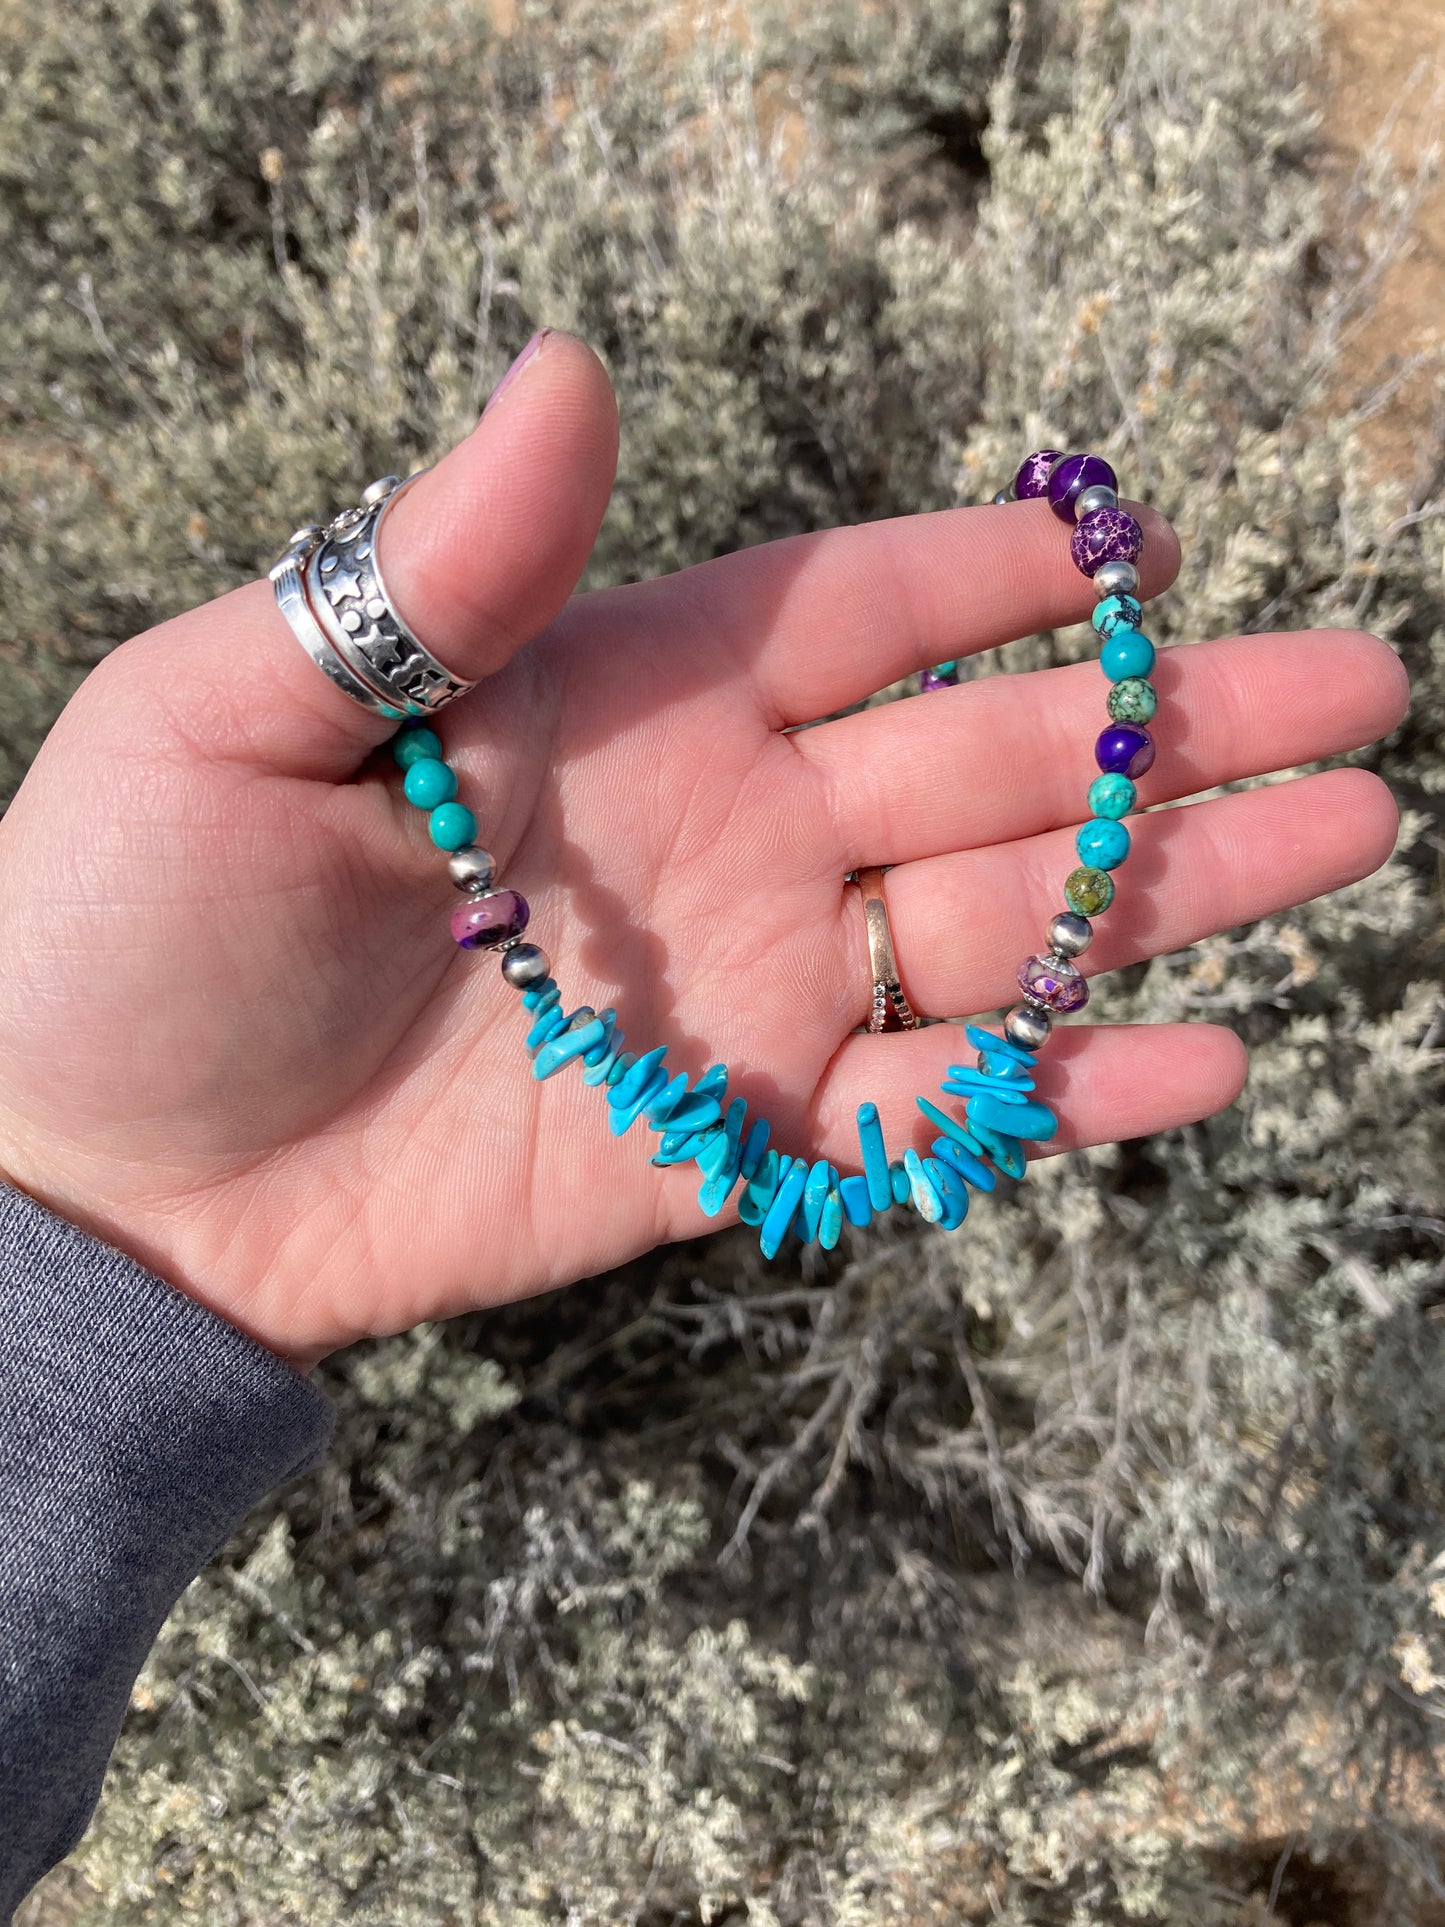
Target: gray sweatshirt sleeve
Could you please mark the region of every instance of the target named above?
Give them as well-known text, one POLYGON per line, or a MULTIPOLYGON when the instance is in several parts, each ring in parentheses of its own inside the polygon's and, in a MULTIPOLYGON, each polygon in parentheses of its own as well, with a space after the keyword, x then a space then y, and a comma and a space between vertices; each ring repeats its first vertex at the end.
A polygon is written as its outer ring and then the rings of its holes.
POLYGON ((325 1451, 336 1417, 330 1401, 291 1367, 119 1251, 75 1228, 20 1191, 0 1182, 0 1922, 6 1922, 35 1881, 76 1845, 90 1819, 136 1675, 174 1601, 255 1504, 275 1485, 314 1464, 325 1451))

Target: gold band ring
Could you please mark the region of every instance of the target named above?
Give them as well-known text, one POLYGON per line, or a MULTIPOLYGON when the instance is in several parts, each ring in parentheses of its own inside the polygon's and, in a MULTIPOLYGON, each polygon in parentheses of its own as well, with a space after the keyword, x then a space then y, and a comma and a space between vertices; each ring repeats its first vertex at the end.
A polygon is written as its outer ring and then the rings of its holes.
POLYGON ((918 1021, 901 987, 883 890, 883 870, 876 866, 857 871, 857 883, 862 895, 873 983, 871 1005, 867 1028, 870 1033, 880 1033, 888 1029, 914 1029, 918 1021))

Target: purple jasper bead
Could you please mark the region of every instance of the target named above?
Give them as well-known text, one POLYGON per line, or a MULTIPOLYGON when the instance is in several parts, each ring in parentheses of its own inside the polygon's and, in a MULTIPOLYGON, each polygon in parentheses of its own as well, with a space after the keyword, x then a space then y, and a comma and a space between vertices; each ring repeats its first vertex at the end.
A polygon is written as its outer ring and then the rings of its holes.
POLYGON ((931 691, 953 686, 954 679, 951 674, 940 674, 931 669, 924 669, 920 675, 920 691, 931 691))
POLYGON ((1143 547, 1143 532, 1136 520, 1121 509, 1097 509, 1075 525, 1070 541, 1070 552, 1076 567, 1089 578, 1107 561, 1137 562, 1143 547))
POLYGON ((1096 739, 1095 756, 1100 770, 1107 773, 1119 773, 1132 779, 1146 773, 1155 760, 1156 746, 1148 731, 1143 726, 1132 723, 1120 723, 1105 729, 1096 739))
POLYGON ((1053 956, 1031 955, 1019 968, 1017 980, 1022 990, 1031 998, 1057 1013, 1067 1013, 1079 1009, 1088 1001, 1089 991, 1087 982, 1080 971, 1068 960, 1053 956))
POLYGON ((529 907, 524 897, 511 889, 499 889, 469 899, 457 907, 451 917, 452 934, 459 945, 467 949, 491 948, 520 935, 529 921, 529 907))
POLYGON ((1069 455, 1054 468, 1049 478, 1047 492, 1052 511, 1062 520, 1072 523, 1076 520, 1075 503, 1084 489, 1095 486, 1105 486, 1117 491, 1117 476, 1111 466, 1101 458, 1088 454, 1069 455))
POLYGON ((1045 495, 1048 489, 1050 472, 1054 465, 1063 458, 1063 451, 1045 449, 1034 452, 1027 456, 1017 472, 1014 482, 1014 491, 1017 499, 1026 499, 1045 495))

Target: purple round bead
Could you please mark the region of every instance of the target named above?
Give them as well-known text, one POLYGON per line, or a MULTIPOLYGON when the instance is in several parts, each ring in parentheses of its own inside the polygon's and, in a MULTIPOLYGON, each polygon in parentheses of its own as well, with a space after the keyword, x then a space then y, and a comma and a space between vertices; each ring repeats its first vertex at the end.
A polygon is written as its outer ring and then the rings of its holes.
POLYGON ((1111 466, 1101 458, 1088 454, 1067 455, 1053 470, 1049 478, 1047 493, 1052 511, 1065 522, 1073 523, 1076 519, 1075 506, 1079 494, 1088 487, 1105 486, 1117 491, 1117 476, 1111 466))
POLYGON ((527 926, 530 913, 526 899, 511 889, 499 889, 471 898, 456 907, 451 918, 452 934, 459 945, 467 949, 491 948, 520 935, 527 926))
POLYGON ((1026 499, 1045 495, 1048 489, 1050 472, 1054 465, 1062 459, 1063 451, 1045 449, 1033 452, 1027 456, 1017 472, 1014 482, 1014 491, 1017 498, 1026 499))
POLYGON ((1068 960, 1051 956, 1031 955, 1020 965, 1017 980, 1021 988, 1027 995, 1056 1013, 1067 1013, 1078 1009, 1088 1002, 1089 990, 1087 982, 1080 971, 1068 960))
POLYGON ((924 669, 920 675, 920 690, 926 692, 940 689, 951 686, 954 682, 954 677, 950 674, 940 674, 931 669, 924 669))
POLYGON ((1095 756, 1100 770, 1107 773, 1119 773, 1133 779, 1147 772, 1155 760, 1156 746, 1147 729, 1135 723, 1120 723, 1105 729, 1096 739, 1095 756))
POLYGON ((1136 520, 1121 509, 1097 509, 1077 522, 1070 539, 1070 552, 1076 567, 1089 578, 1106 562, 1116 560, 1136 563, 1143 547, 1143 532, 1136 520))

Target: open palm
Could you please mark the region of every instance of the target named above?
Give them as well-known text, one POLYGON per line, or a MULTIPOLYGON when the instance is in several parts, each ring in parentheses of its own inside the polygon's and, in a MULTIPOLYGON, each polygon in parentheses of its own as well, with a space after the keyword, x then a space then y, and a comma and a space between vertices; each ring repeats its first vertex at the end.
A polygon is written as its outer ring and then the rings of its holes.
MULTIPOLYGON (((798 730, 918 667, 1086 616, 1092 597, 1044 503, 960 510, 777 542, 657 581, 570 599, 612 483, 617 423, 605 375, 581 343, 553 334, 473 435, 399 501, 386 529, 388 581, 413 626, 458 673, 487 678, 436 724, 504 880, 525 893, 567 1004, 616 1005, 631 1048, 660 1045, 692 1076, 720 1059, 782 1148, 857 1169, 855 1110, 876 1100, 894 1153, 928 1135, 912 1104, 958 1055, 956 1031, 861 1036, 870 990, 861 905, 843 877, 861 863, 895 864, 887 889, 905 989, 917 1010, 951 1016, 997 1008, 1061 902, 1104 706, 1095 664, 983 681, 798 730)), ((539 1085, 529 1073, 521 1005, 488 954, 457 951, 446 926, 457 897, 384 744, 390 730, 330 687, 290 636, 261 582, 126 643, 87 680, 58 721, 0 828, 0 1169, 301 1365, 350 1340, 560 1284, 704 1227, 693 1168, 654 1169, 646 1124, 615 1140, 601 1094, 569 1070, 539 1085)), ((1342 769, 1141 817, 1118 895, 1083 962, 1092 975, 1302 901, 1368 873, 1390 852, 1397 818, 1388 788, 1366 771, 1342 769)), ((1362 745, 1396 724, 1407 695, 1397 657, 1372 636, 1331 631, 1216 640, 1159 658, 1158 763, 1139 788, 1145 806, 1362 745)), ((1154 1131, 1210 1114, 1239 1092, 1244 1053, 1231 1032, 1213 1026, 1091 1027, 1059 1029, 1042 1059, 1039 1093, 1062 1114, 1052 1151, 1154 1131)), ((1168 525, 1143 510, 1145 594, 1167 586, 1178 558, 1168 525)))

